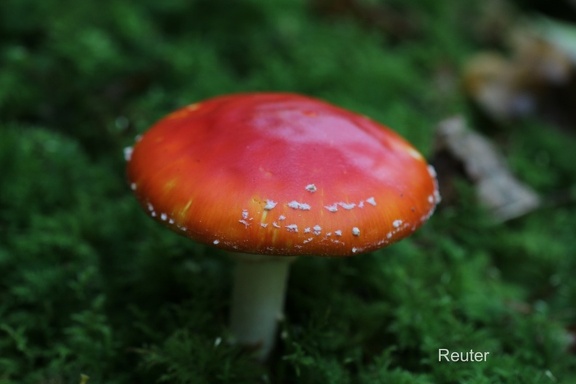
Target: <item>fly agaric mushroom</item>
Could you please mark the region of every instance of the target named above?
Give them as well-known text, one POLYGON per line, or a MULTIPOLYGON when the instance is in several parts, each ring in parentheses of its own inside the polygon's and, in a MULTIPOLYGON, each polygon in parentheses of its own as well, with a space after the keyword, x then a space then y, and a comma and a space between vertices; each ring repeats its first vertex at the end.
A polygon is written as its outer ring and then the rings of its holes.
POLYGON ((431 216, 439 198, 434 170, 415 148, 393 131, 365 117, 313 98, 290 93, 248 93, 217 97, 179 109, 158 122, 126 151, 129 182, 141 205, 148 214, 176 232, 202 243, 210 244, 234 253, 235 268, 231 316, 231 332, 238 343, 255 347, 260 360, 265 360, 273 346, 278 321, 281 317, 289 266, 296 256, 322 256, 345 257, 377 250, 410 235, 431 216))

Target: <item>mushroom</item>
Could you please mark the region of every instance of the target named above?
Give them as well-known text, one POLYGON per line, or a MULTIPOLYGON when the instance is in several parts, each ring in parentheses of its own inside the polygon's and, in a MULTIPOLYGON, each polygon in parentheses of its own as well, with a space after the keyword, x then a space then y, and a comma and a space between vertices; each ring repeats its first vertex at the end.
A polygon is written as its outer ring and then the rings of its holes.
POLYGON ((253 347, 257 358, 264 361, 273 347, 278 320, 282 317, 286 283, 290 264, 298 256, 346 257, 374 251, 410 235, 430 217, 440 199, 434 171, 419 152, 396 133, 366 117, 310 97, 287 93, 246 93, 221 96, 181 108, 158 122, 126 151, 128 181, 141 205, 150 216, 178 233, 197 241, 232 252, 235 265, 230 329, 236 342, 253 347))

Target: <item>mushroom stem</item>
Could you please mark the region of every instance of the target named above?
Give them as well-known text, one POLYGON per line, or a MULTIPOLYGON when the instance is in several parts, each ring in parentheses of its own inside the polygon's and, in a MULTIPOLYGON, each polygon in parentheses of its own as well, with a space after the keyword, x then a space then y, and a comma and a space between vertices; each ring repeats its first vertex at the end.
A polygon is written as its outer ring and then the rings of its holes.
POLYGON ((266 360, 274 345, 278 322, 283 318, 283 310, 285 294, 290 265, 297 257, 255 255, 240 253, 232 255, 237 265, 235 265, 230 322, 233 341, 254 349, 254 357, 261 361, 266 360))

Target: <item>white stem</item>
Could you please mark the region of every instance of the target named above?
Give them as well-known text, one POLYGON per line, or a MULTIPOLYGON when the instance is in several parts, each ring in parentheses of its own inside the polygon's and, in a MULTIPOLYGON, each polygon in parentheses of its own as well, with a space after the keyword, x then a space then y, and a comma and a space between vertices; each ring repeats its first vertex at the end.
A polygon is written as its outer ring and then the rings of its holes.
POLYGON ((231 325, 231 331, 235 342, 255 349, 255 357, 263 362, 267 358, 274 345, 278 322, 283 318, 283 310, 286 287, 290 264, 296 257, 251 255, 245 254, 235 254, 234 258, 236 262, 234 274, 231 315, 230 319, 231 325))

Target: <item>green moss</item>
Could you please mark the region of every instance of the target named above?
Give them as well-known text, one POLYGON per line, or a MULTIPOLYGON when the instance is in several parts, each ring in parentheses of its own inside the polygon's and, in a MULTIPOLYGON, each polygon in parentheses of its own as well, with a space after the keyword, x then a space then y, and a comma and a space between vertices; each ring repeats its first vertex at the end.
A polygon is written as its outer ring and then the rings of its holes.
POLYGON ((387 7, 413 27, 406 31, 348 15, 329 15, 302 1, 141 1, 77 2, 62 6, 58 1, 4 0, 0 10, 0 222, 0 383, 80 383, 84 373, 90 383, 337 383, 516 383, 571 382, 576 380, 574 356, 567 350, 568 328, 576 322, 575 241, 574 136, 535 121, 515 123, 504 133, 504 150, 515 173, 544 196, 543 209, 509 223, 495 224, 476 202, 470 184, 458 183, 459 200, 441 207, 429 223, 409 239, 378 252, 348 260, 302 259, 294 264, 280 340, 268 366, 255 365, 237 348, 226 344, 230 263, 214 250, 197 245, 158 226, 142 213, 125 182, 122 149, 170 109, 217 94, 259 90, 295 91, 318 96, 370 116, 396 129, 426 154, 432 153, 433 129, 438 120, 454 113, 468 114, 456 77, 462 61, 481 46, 475 23, 483 1, 358 1, 361 6, 387 7), (490 351, 490 359, 479 363, 438 363, 438 349, 490 351))

